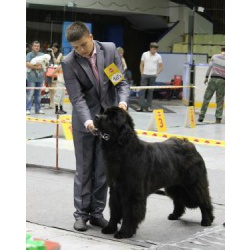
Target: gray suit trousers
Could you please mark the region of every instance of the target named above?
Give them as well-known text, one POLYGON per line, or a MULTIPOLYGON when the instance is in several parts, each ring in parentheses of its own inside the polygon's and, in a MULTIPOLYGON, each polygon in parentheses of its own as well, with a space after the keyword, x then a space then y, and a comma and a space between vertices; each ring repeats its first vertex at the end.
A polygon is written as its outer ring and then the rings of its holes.
POLYGON ((76 209, 74 213, 75 219, 82 218, 87 221, 91 217, 97 218, 101 218, 103 217, 102 213, 106 205, 107 193, 107 184, 104 166, 103 156, 101 148, 101 140, 90 133, 83 132, 79 131, 73 129, 73 134, 75 151, 76 163, 76 170, 74 180, 74 205, 76 209))

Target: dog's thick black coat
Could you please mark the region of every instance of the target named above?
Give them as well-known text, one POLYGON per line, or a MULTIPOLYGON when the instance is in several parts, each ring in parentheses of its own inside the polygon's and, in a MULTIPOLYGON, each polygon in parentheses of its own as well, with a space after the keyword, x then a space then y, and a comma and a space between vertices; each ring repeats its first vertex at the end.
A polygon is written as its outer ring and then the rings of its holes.
POLYGON ((143 141, 139 139, 134 128, 134 124, 130 115, 125 111, 117 107, 111 107, 102 114, 96 116, 94 122, 97 129, 103 134, 109 134, 109 140, 102 140, 102 143, 106 165, 108 183, 110 187, 110 197, 109 201, 110 211, 110 219, 107 227, 101 231, 105 234, 111 234, 115 233, 114 237, 119 238, 130 238, 135 234, 139 223, 145 218, 147 197, 161 188, 165 188, 166 194, 173 200, 174 206, 173 212, 168 217, 169 220, 176 220, 184 214, 186 208, 200 208, 202 217, 201 226, 210 226, 214 218, 213 213, 213 209, 209 192, 206 167, 203 159, 192 143, 185 139, 171 138, 163 142, 156 142, 152 143, 143 141), (122 219, 122 224, 119 232, 117 225, 122 219))

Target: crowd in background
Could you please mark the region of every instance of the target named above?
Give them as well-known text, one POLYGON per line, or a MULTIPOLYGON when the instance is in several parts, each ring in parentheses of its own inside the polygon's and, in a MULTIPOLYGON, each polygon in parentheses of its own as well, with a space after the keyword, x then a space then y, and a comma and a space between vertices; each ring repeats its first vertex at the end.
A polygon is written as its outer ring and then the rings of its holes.
MULTIPOLYGON (((46 93, 40 89, 34 89, 37 88, 48 87, 49 101, 49 109, 55 109, 55 114, 64 114, 68 113, 63 109, 63 101, 65 94, 65 86, 61 64, 63 57, 60 46, 57 42, 52 44, 51 49, 48 44, 41 45, 39 41, 34 41, 30 44, 26 43, 26 69, 27 73, 26 82, 26 87, 29 87, 26 91, 26 115, 30 115, 32 107, 34 104, 36 114, 44 114, 44 110, 41 109, 42 94, 46 93), (46 64, 46 69, 42 68, 39 66, 30 64, 30 62, 33 58, 45 55, 45 54, 50 55, 49 61, 46 64)), ((117 50, 121 58, 124 71, 124 76, 129 83, 133 86, 132 73, 128 68, 124 56, 124 50, 122 47, 118 47, 117 50)))
POLYGON ((42 87, 49 87, 49 109, 55 109, 55 114, 64 114, 68 113, 63 109, 63 101, 65 93, 65 86, 64 82, 62 69, 61 64, 63 57, 60 47, 58 43, 53 43, 51 47, 47 47, 44 52, 41 48, 41 45, 39 41, 33 41, 30 46, 27 42, 26 45, 26 87, 28 87, 26 91, 26 115, 30 115, 33 104, 34 106, 36 114, 44 114, 44 112, 41 108, 41 99, 42 87))
MULTIPOLYGON (((65 93, 65 84, 61 64, 63 57, 59 43, 53 43, 50 49, 47 45, 42 49, 39 41, 33 41, 31 45, 26 42, 26 68, 27 70, 26 87, 30 87, 26 91, 26 115, 30 115, 32 107, 34 103, 36 114, 44 114, 44 112, 41 108, 41 89, 36 89, 44 86, 49 87, 49 109, 55 109, 55 114, 64 114, 68 113, 63 108, 63 101, 65 93), (48 54, 50 57, 46 63, 46 67, 32 63, 32 59, 36 57, 41 57, 48 54)), ((205 84, 207 83, 210 74, 211 72, 211 79, 208 83, 208 86, 204 95, 204 100, 198 120, 199 122, 203 122, 208 105, 214 93, 216 92, 216 99, 217 107, 215 117, 216 115, 216 123, 220 123, 222 118, 225 92, 225 49, 223 46, 222 50, 222 54, 217 54, 212 57, 209 65, 209 69, 206 75, 205 84), (216 80, 219 83, 213 84, 216 80), (214 65, 214 60, 218 63, 214 65), (214 75, 214 71, 219 72, 214 75)), ((161 55, 157 53, 158 47, 158 43, 152 42, 149 47, 149 51, 144 52, 141 57, 140 67, 141 77, 140 86, 153 86, 157 77, 162 71, 163 67, 161 55)), ((144 89, 136 93, 136 95, 139 99, 139 107, 135 110, 138 112, 142 112, 145 110, 149 112, 153 111, 152 107, 153 91, 144 89)), ((117 47, 117 51, 121 58, 124 77, 131 87, 133 84, 133 79, 131 70, 128 67, 124 56, 125 50, 121 47, 117 47)))

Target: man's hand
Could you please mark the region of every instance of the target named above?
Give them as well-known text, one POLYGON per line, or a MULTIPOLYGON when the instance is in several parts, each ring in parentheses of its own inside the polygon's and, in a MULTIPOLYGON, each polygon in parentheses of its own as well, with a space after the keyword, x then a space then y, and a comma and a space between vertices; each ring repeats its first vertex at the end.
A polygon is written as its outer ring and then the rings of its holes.
POLYGON ((206 85, 208 81, 208 78, 205 78, 204 83, 206 85))
POLYGON ((33 65, 34 69, 37 70, 41 70, 42 69, 42 65, 41 64, 40 64, 33 65))
POLYGON ((96 129, 95 128, 94 123, 93 125, 93 121, 90 121, 87 127, 88 130, 93 133, 96 129))
POLYGON ((127 111, 127 106, 123 103, 119 103, 118 107, 126 111, 127 111))

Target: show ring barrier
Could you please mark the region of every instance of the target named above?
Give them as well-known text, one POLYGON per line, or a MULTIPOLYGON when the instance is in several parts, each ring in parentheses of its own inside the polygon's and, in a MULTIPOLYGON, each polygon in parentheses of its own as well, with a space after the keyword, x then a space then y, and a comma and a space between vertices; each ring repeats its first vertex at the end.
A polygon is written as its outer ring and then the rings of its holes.
MULTIPOLYGON (((49 123, 56 124, 56 136, 55 134, 56 140, 56 169, 59 170, 58 163, 58 142, 60 127, 61 126, 64 136, 66 140, 73 140, 72 134, 71 115, 57 115, 55 120, 51 119, 38 118, 32 117, 26 117, 26 121, 32 122, 45 123, 49 123)), ((195 144, 208 145, 210 146, 225 147, 225 141, 202 138, 199 138, 187 136, 173 134, 169 134, 164 132, 160 132, 134 129, 138 135, 151 137, 155 137, 163 139, 168 139, 174 137, 185 139, 184 138, 195 144)), ((138 90, 143 89, 168 89, 189 88, 195 88, 195 86, 131 86, 130 89, 138 90)), ((56 89, 67 89, 64 87, 48 87, 44 86, 42 87, 26 87, 26 89, 39 89, 43 90, 56 89)), ((28 141, 33 139, 27 139, 28 141)), ((192 127, 194 126, 189 126, 192 127)))
MULTIPOLYGON (((209 145, 212 146, 225 147, 225 142, 226 141, 203 138, 194 137, 181 135, 164 133, 162 132, 151 131, 135 129, 138 135, 153 137, 156 137, 164 139, 168 139, 172 137, 183 138, 187 139, 195 144, 209 145)), ((38 118, 30 117, 26 117, 26 121, 33 122, 48 123, 57 124, 55 125, 64 124, 68 124, 68 127, 69 131, 72 131, 71 120, 69 119, 55 119, 57 120, 38 118)))

